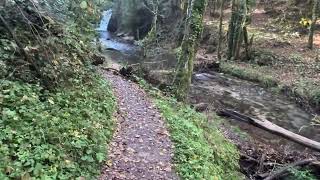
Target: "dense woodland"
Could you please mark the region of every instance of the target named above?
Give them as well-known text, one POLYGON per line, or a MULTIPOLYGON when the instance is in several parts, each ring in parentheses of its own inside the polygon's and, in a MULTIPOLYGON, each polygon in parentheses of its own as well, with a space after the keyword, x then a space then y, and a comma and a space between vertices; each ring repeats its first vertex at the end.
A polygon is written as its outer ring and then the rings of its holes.
POLYGON ((320 179, 320 58, 320 0, 0 0, 0 179, 178 179, 320 179))

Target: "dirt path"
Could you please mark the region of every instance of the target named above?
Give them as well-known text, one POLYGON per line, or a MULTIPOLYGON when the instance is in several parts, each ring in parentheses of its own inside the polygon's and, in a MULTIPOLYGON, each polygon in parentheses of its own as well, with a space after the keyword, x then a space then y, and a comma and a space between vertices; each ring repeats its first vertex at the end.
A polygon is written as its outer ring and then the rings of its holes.
POLYGON ((169 138, 169 134, 161 117, 160 114, 151 102, 144 91, 140 89, 137 85, 116 75, 114 75, 110 72, 105 72, 104 75, 110 82, 114 89, 117 100, 119 110, 118 123, 118 127, 113 140, 110 146, 108 155, 109 157, 100 179, 140 179, 178 179, 172 168, 172 163, 171 163, 173 154, 172 149, 172 144, 169 138))

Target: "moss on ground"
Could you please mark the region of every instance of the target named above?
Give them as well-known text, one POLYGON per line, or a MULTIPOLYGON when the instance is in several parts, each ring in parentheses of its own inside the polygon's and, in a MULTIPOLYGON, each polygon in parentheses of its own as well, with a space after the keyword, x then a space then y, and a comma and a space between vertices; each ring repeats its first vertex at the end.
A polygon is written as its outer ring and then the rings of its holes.
POLYGON ((248 80, 259 83, 263 86, 266 87, 274 87, 278 84, 276 80, 271 76, 264 74, 258 70, 257 69, 240 67, 240 66, 230 63, 226 62, 221 64, 220 68, 222 72, 233 75, 234 76, 239 78, 248 80))

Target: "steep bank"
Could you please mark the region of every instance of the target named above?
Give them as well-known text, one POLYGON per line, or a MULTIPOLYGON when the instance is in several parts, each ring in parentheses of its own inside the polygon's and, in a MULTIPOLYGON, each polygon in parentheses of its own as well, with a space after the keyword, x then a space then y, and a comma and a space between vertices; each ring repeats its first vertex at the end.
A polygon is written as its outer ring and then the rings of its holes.
POLYGON ((92 42, 94 36, 92 24, 97 15, 98 7, 93 3, 89 6, 83 3, 81 7, 77 4, 70 4, 65 1, 52 1, 45 3, 34 1, 1 1, 0 6, 0 121, 0 179, 93 179, 99 175, 100 167, 106 156, 107 145, 113 133, 114 122, 112 116, 115 109, 115 104, 111 88, 107 82, 99 76, 91 64, 100 64, 103 59, 92 42))

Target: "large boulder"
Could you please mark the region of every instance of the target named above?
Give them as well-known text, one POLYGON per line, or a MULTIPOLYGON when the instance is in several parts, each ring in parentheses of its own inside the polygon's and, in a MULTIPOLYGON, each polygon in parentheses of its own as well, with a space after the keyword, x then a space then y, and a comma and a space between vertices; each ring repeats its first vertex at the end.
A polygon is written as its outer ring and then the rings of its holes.
POLYGON ((114 13, 111 17, 111 18, 108 25, 107 30, 110 32, 116 32, 118 28, 118 19, 116 15, 115 17, 114 13))

